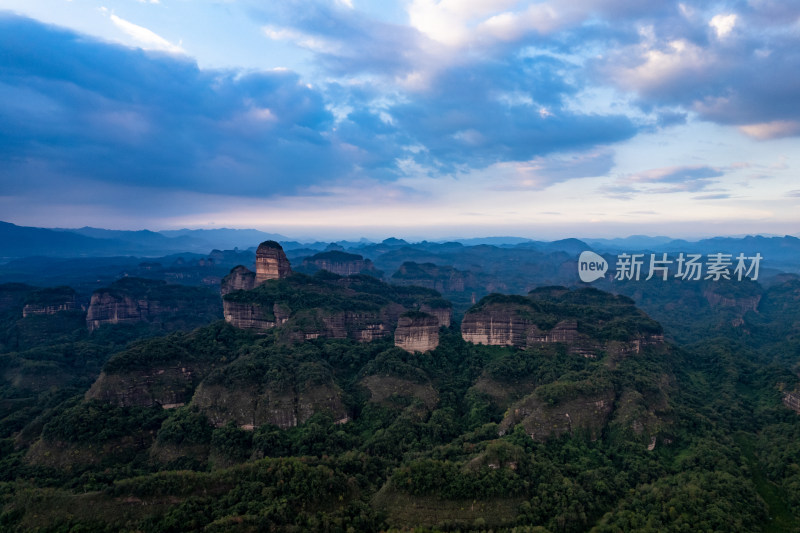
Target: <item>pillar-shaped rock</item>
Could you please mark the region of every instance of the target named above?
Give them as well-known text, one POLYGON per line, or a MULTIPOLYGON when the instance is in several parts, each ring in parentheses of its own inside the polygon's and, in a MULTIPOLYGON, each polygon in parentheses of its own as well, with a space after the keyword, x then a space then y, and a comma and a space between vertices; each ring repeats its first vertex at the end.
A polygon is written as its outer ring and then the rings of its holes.
POLYGON ((288 277, 292 273, 290 264, 280 244, 274 241, 265 241, 259 245, 256 254, 256 276, 255 283, 258 285, 269 279, 280 279, 288 277))

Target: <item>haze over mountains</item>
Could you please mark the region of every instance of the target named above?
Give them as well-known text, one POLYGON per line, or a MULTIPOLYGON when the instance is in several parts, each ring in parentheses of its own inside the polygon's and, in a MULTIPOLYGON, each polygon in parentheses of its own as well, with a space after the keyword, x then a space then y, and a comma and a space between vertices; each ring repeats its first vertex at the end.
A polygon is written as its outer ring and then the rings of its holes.
MULTIPOLYGON (((284 235, 251 229, 189 229, 154 231, 148 230, 112 230, 88 227, 74 229, 26 227, 0 221, 0 261, 29 256, 56 257, 104 257, 134 255, 141 257, 155 257, 186 252, 206 254, 215 249, 225 250, 254 248, 260 241, 273 240, 280 242, 287 251, 303 248, 317 251, 330 248, 331 242, 297 242, 284 235)), ((516 236, 496 236, 473 238, 454 238, 447 242, 423 241, 417 244, 429 245, 459 243, 464 246, 488 245, 504 248, 523 248, 544 251, 557 251, 578 252, 588 249, 611 252, 637 250, 667 252, 759 252, 773 259, 782 259, 800 253, 800 239, 792 235, 776 236, 716 237, 691 241, 661 236, 634 235, 624 238, 575 238, 552 241, 542 241, 516 236)), ((358 241, 338 241, 334 243, 339 249, 367 252, 378 243, 363 238, 358 241)), ((390 238, 379 244, 391 246, 412 244, 402 239, 390 238)))

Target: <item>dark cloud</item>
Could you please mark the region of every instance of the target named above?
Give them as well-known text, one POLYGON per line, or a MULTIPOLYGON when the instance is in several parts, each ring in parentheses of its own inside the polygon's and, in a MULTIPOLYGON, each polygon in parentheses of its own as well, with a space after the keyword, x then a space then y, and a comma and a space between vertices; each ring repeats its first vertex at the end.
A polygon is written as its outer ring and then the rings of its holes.
POLYGON ((266 195, 278 192, 291 192, 313 180, 330 179, 349 171, 350 162, 330 133, 334 121, 321 94, 303 85, 296 74, 285 72, 240 73, 220 71, 203 71, 185 57, 146 52, 105 43, 25 19, 8 16, 0 18, 1 49, 0 60, 0 155, 7 173, 31 175, 37 161, 57 174, 109 182, 165 188, 187 188, 201 192, 266 195))
POLYGON ((635 93, 643 109, 661 106, 678 106, 695 113, 702 119, 725 125, 752 127, 742 131, 756 138, 769 138, 800 135, 800 35, 796 30, 800 15, 797 3, 756 0, 749 2, 709 5, 696 2, 684 2, 684 15, 676 8, 671 15, 646 21, 649 25, 636 44, 610 47, 603 57, 592 62, 591 69, 598 74, 598 80, 635 93), (728 19, 725 28, 714 26, 714 16, 728 19))

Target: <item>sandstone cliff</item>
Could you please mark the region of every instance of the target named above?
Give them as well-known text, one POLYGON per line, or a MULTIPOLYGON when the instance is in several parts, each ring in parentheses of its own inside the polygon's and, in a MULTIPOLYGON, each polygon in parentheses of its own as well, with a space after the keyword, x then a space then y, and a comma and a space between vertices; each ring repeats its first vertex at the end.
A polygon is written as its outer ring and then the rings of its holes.
POLYGON ((418 312, 413 313, 408 313, 400 317, 394 335, 395 346, 399 347, 409 352, 425 352, 435 349, 439 343, 439 322, 437 318, 426 313, 418 312))
POLYGON ((255 285, 260 284, 267 280, 278 279, 282 279, 288 277, 292 272, 290 264, 280 244, 274 241, 265 241, 260 244, 256 253, 256 272, 255 285))
POLYGON ((566 345, 571 352, 594 358, 604 352, 639 353, 643 346, 663 343, 661 327, 636 308, 630 299, 590 289, 568 291, 545 288, 530 292, 528 297, 517 296, 491 295, 483 299, 466 313, 461 326, 463 340, 477 344, 508 346, 526 348, 544 344, 559 343, 566 345))
POLYGON ((58 287, 52 288, 41 289, 34 291, 27 296, 22 312, 24 317, 39 315, 52 315, 62 311, 73 311, 79 309, 77 303, 75 290, 69 287, 58 287))
POLYGON ((190 329, 222 317, 222 310, 218 298, 208 289, 167 284, 163 281, 151 280, 139 278, 122 278, 107 288, 95 291, 91 298, 85 321, 90 332, 106 324, 118 324, 142 322, 158 323, 168 329, 190 329))
POLYGON ((367 275, 354 275, 342 277, 324 270, 312 276, 296 274, 284 279, 267 281, 248 291, 234 291, 223 296, 226 321, 239 328, 262 332, 280 326, 279 336, 296 342, 320 337, 341 339, 348 338, 364 342, 391 335, 395 330, 399 316, 407 311, 426 305, 446 318, 449 324, 449 308, 436 292, 420 288, 394 287, 367 275))
POLYGON ((333 250, 316 254, 303 260, 303 266, 307 272, 312 273, 317 270, 325 270, 343 276, 348 276, 362 273, 375 275, 379 274, 369 259, 366 259, 360 255, 333 250))
POLYGON ((223 278, 221 282, 221 292, 222 296, 238 290, 252 290, 255 286, 256 274, 245 267, 240 265, 233 268, 228 275, 223 278))

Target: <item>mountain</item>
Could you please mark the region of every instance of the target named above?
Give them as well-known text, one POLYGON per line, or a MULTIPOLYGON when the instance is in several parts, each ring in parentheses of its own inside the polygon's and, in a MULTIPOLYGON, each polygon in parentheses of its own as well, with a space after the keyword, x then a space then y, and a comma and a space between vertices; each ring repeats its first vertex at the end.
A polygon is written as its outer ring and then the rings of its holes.
MULTIPOLYGON (((797 370, 800 285, 794 275, 770 286, 725 284, 661 285, 648 299, 634 283, 621 287, 670 320, 662 326, 626 297, 592 288, 541 287, 524 294, 491 294, 467 309, 461 322, 436 319, 446 305, 430 288, 392 286, 369 276, 339 276, 322 269, 312 277, 277 268, 278 276, 256 284, 255 276, 271 266, 258 261, 255 273, 239 265, 227 278, 225 300, 205 292, 190 315, 202 319, 202 308, 228 302, 260 314, 264 327, 251 328, 233 315, 190 331, 130 336, 137 324, 105 324, 90 332, 69 288, 43 290, 20 284, 0 285, 0 314, 5 330, 0 351, 0 524, 3 531, 378 531, 382 530, 665 531, 796 531, 800 525, 800 471, 796 468, 800 418, 794 411, 800 392, 797 370)), ((127 278, 95 293, 108 318, 134 311, 154 324, 195 289, 127 278)), ((542 273, 551 267, 533 261, 575 261, 570 253, 479 246, 461 248, 459 261, 495 266, 523 257, 542 273)), ((453 270, 421 265, 438 276, 453 270)), ((409 245, 394 242, 393 254, 409 245)), ((427 244, 418 253, 435 253, 427 244)), ((502 267, 493 272, 503 282, 502 267)))

